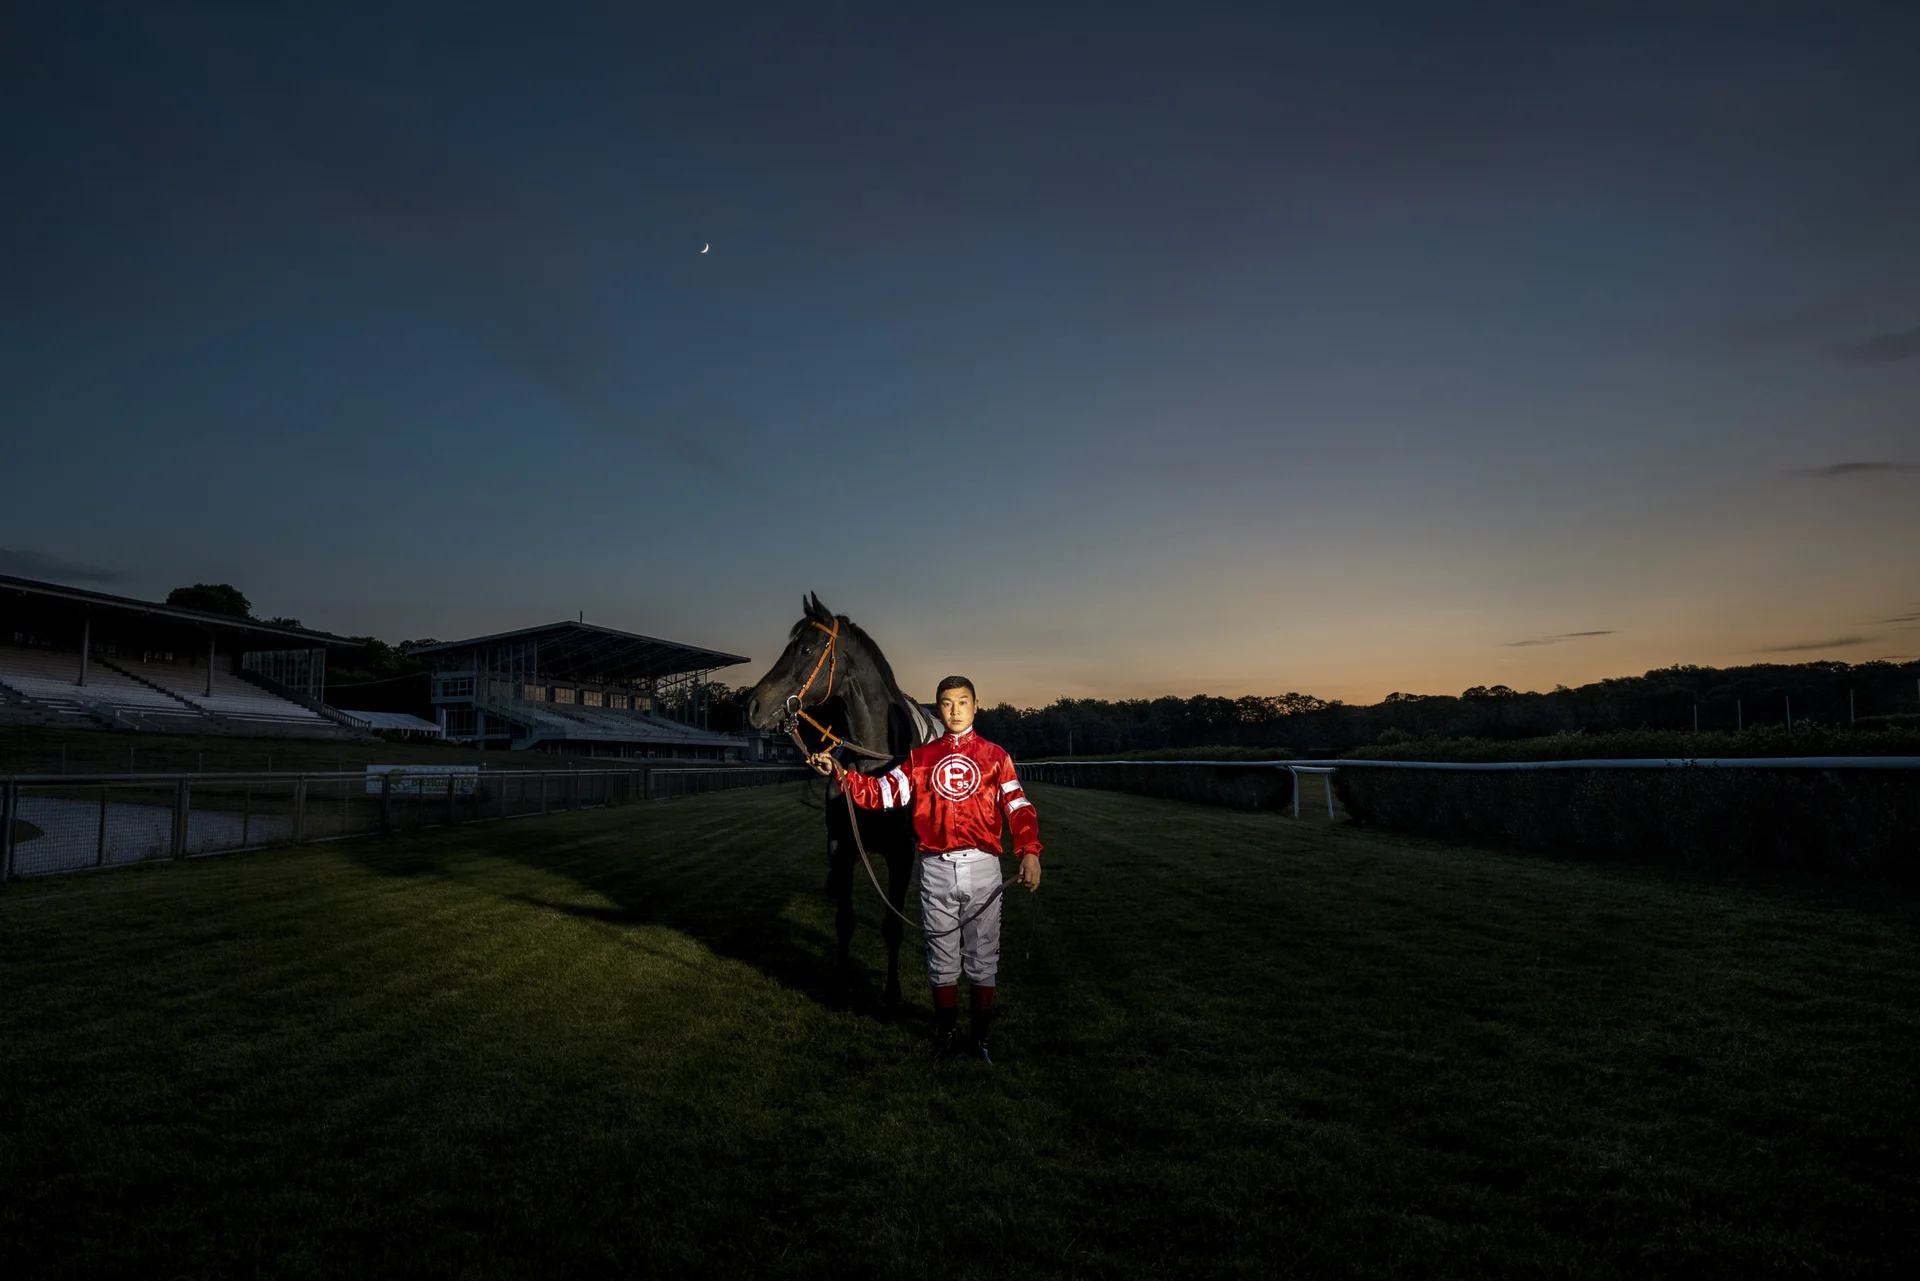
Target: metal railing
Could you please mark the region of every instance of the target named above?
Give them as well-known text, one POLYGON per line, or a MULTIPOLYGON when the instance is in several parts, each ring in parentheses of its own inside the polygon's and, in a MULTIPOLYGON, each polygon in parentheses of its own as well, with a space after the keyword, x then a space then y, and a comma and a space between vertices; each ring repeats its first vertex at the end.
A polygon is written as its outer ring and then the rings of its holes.
POLYGON ((1301 815, 1301 775, 1320 775, 1329 818, 1335 815, 1332 775, 1338 769, 1474 772, 1519 772, 1579 770, 1920 770, 1920 756, 1809 756, 1803 757, 1663 758, 1582 759, 1505 762, 1465 762, 1346 759, 1242 761, 1192 760, 1057 760, 1016 763, 1017 772, 1023 780, 1147 794, 1177 799, 1218 800, 1251 808, 1278 808, 1290 802, 1295 818, 1301 815), (1223 779, 1237 775, 1230 785, 1216 790, 1148 782, 1157 771, 1182 769, 1223 779), (1292 775, 1285 786, 1278 785, 1279 770, 1292 775), (1262 785, 1263 775, 1274 782, 1262 785))
POLYGON ((1065 782, 1069 776, 1064 771, 1080 768, 1123 766, 1134 767, 1205 767, 1219 769, 1282 769, 1313 773, 1336 768, 1369 768, 1456 771, 1509 771, 1595 769, 1771 768, 1778 769, 1866 769, 1887 770, 1920 769, 1920 756, 1811 756, 1807 757, 1652 758, 1585 759, 1497 762, 1410 761, 1352 758, 1252 761, 1212 760, 1057 760, 1016 763, 1017 772, 1036 781, 1065 782))
POLYGON ((0 881, 14 878, 384 833, 621 805, 793 781, 811 775, 804 767, 672 767, 607 770, 509 770, 436 774, 354 772, 17 776, 0 778, 0 881))

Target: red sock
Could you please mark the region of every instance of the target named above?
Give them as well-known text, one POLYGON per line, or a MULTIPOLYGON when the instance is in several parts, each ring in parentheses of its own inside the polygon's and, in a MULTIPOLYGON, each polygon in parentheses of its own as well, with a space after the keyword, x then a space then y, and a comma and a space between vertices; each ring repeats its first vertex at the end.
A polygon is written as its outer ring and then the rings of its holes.
POLYGON ((936 1008, 947 1009, 957 1009, 957 1001, 958 987, 956 983, 947 985, 937 985, 933 987, 933 997, 936 1008))
POLYGON ((985 1012, 991 1010, 993 1006, 996 988, 992 985, 972 984, 970 988, 970 1008, 975 1011, 985 1012))

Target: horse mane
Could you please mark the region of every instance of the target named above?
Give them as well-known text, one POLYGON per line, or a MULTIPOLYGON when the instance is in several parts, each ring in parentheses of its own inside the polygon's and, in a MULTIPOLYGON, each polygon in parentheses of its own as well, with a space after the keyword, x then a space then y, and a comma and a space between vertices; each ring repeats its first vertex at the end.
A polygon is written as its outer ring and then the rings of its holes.
POLYGON ((890 701, 909 700, 900 686, 884 653, 868 634, 854 622, 844 616, 838 616, 844 631, 864 644, 885 685, 890 701))

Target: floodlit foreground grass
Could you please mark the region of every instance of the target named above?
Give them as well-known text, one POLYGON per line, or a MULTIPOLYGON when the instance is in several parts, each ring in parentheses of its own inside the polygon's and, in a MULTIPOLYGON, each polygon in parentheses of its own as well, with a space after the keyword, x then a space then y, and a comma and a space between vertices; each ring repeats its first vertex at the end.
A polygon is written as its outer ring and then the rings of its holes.
MULTIPOLYGON (((1914 1264, 1919 950, 1910 916, 1624 870, 1441 846, 1315 823, 1103 793, 1035 787, 1052 868, 1041 896, 1010 905, 999 1066, 927 1063, 925 996, 899 1026, 824 1004, 831 929, 818 816, 787 786, 611 811, 17 884, 0 893, 0 1250, 8 1274, 606 1276, 623 1272, 910 1276, 1874 1274, 1914 1264)), ((877 964, 876 905, 863 896, 863 963, 877 964)))

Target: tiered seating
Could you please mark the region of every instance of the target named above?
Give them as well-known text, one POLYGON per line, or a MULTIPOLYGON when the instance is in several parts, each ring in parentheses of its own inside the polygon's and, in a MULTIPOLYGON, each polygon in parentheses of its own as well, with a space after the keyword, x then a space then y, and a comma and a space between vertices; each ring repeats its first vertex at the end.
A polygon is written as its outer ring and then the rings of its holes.
POLYGON ((78 653, 19 647, 0 647, 0 683, 63 716, 84 718, 93 723, 123 723, 147 728, 191 730, 206 728, 204 714, 162 692, 146 687, 98 661, 89 662, 86 686, 78 684, 78 653))
MULTIPOLYGON (((0 725, 42 725, 78 728, 96 728, 98 723, 83 716, 79 709, 64 712, 18 692, 0 682, 0 725)), ((0 680, 4 680, 4 672, 0 670, 0 680)))
POLYGON ((211 695, 207 693, 207 671, 169 664, 128 663, 125 670, 170 692, 186 703, 226 720, 231 726, 251 732, 291 732, 327 736, 338 730, 334 723, 307 708, 280 697, 237 676, 216 670, 213 674, 211 695))
POLYGON ((532 740, 550 739, 584 741, 637 742, 725 747, 735 745, 735 740, 647 713, 573 704, 541 702, 512 704, 500 710, 530 726, 532 740))

